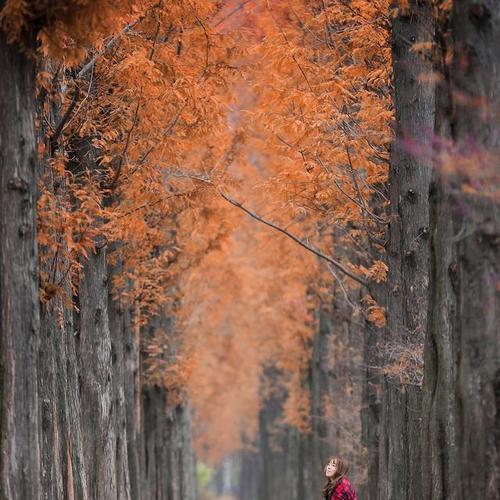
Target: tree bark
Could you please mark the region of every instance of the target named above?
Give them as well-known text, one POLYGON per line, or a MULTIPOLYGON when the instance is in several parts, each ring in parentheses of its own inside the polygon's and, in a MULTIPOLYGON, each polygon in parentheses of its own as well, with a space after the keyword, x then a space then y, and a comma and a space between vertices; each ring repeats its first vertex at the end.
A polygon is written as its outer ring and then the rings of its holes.
POLYGON ((108 289, 108 300, 109 322, 111 337, 111 355, 113 370, 112 378, 113 382, 113 408, 116 443, 116 500, 131 500, 139 497, 136 478, 137 470, 135 463, 137 452, 135 447, 128 448, 131 441, 128 434, 130 427, 128 419, 132 418, 135 422, 135 414, 129 415, 127 408, 128 404, 127 397, 131 400, 132 406, 135 407, 135 395, 133 389, 135 385, 135 375, 126 368, 134 360, 130 359, 133 355, 128 347, 132 341, 131 336, 131 318, 129 309, 121 304, 119 298, 114 298, 112 292, 112 274, 122 272, 122 267, 117 264, 110 272, 110 277, 108 289), (132 388, 131 393, 128 388, 132 388))
POLYGON ((497 116, 500 103, 500 56, 497 49, 500 43, 500 5, 494 0, 481 1, 455 0, 450 18, 452 65, 441 67, 446 78, 437 118, 436 131, 448 133, 453 145, 453 167, 460 167, 462 161, 469 161, 467 170, 456 168, 450 172, 437 170, 432 202, 432 254, 433 268, 429 309, 429 333, 426 345, 424 430, 427 437, 424 476, 424 498, 459 500, 474 497, 491 500, 500 498, 499 431, 500 426, 499 309, 499 294, 496 282, 500 267, 498 244, 500 232, 500 216, 498 203, 488 190, 498 179, 498 160, 500 152, 500 123, 497 116), (476 187, 476 192, 465 194, 463 186, 476 187))
POLYGON ((39 381, 41 428, 41 453, 43 498, 47 500, 59 500, 74 499, 90 500, 88 488, 88 468, 83 452, 84 436, 82 430, 82 406, 79 385, 78 357, 76 347, 76 338, 73 319, 73 311, 67 308, 62 297, 58 296, 43 307, 41 319, 41 345, 39 353, 39 381))
MULTIPOLYGON (((37 159, 34 123, 35 112, 34 63, 18 45, 7 44, 5 31, 0 30, 0 67, 3 75, 0 81, 0 315, 1 357, 1 473, 0 497, 11 499, 41 499, 41 494, 37 370, 37 359, 40 329, 38 290, 38 268, 35 213, 36 207, 36 169, 37 159)), ((0 9, 5 4, 1 0, 0 9)))
POLYGON ((108 279, 104 248, 90 255, 84 267, 84 275, 79 286, 79 334, 80 394, 82 405, 82 428, 84 436, 84 457, 89 467, 89 492, 91 498, 106 500, 116 498, 116 438, 113 411, 113 392, 111 344, 108 315, 108 279))
POLYGON ((420 443, 421 385, 423 373, 423 351, 427 320, 429 265, 429 190, 432 171, 429 150, 434 123, 435 97, 434 86, 425 80, 433 69, 432 62, 413 49, 413 45, 431 41, 433 36, 433 19, 431 1, 411 1, 407 11, 402 10, 394 20, 392 33, 396 134, 391 153, 389 187, 391 205, 388 250, 387 254, 388 268, 387 324, 382 357, 383 369, 386 374, 382 384, 378 476, 378 498, 386 500, 407 499, 421 500, 421 462, 420 443))

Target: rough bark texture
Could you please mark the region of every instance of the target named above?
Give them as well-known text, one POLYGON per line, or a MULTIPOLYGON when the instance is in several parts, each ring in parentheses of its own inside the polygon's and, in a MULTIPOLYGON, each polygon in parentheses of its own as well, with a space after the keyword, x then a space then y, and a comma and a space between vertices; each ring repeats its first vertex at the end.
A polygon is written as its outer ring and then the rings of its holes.
MULTIPOLYGON (((1 351, 1 471, 0 497, 12 499, 40 499, 42 494, 40 471, 40 463, 37 372, 37 357, 39 341, 39 328, 38 277, 35 215, 36 203, 36 146, 34 124, 35 103, 34 86, 34 63, 15 45, 7 44, 5 33, 0 29, 0 64, 2 75, 0 82, 0 321, 1 351)), ((5 2, 0 1, 0 10, 5 2)))
POLYGON ((464 499, 475 495, 479 498, 492 499, 499 498, 499 392, 499 299, 494 280, 500 269, 497 244, 499 234, 500 214, 497 206, 487 200, 464 196, 461 192, 440 191, 436 192, 433 255, 433 269, 434 277, 431 290, 431 313, 428 343, 426 347, 426 412, 424 416, 424 463, 424 498, 441 499, 464 499))
MULTIPOLYGON (((135 375, 128 367, 130 363, 132 342, 131 333, 131 316, 127 308, 120 308, 119 300, 114 300, 112 294, 108 294, 109 327, 111 334, 111 351, 113 371, 112 377, 113 383, 113 411, 115 430, 116 448, 116 498, 126 500, 139 497, 137 490, 132 487, 137 468, 132 466, 137 455, 135 447, 129 448, 129 444, 132 440, 132 436, 129 436, 128 414, 127 407, 129 403, 135 406, 134 393, 129 391, 129 387, 134 387, 135 375)), ((119 266, 111 272, 120 272, 119 266)))
POLYGON ((412 1, 406 13, 401 13, 393 21, 393 43, 394 101, 396 116, 396 136, 392 148, 389 181, 391 207, 387 258, 389 270, 387 285, 387 324, 382 356, 383 369, 386 374, 382 383, 381 408, 379 427, 378 496, 372 489, 370 497, 391 500, 402 499, 421 499, 420 456, 421 381, 423 373, 423 351, 427 319, 429 267, 429 210, 428 197, 432 171, 428 150, 434 124, 434 86, 421 79, 432 71, 432 63, 412 49, 412 44, 431 40, 433 35, 431 2, 412 1))
MULTIPOLYGON (((411 45, 430 41, 433 36, 432 12, 430 2, 412 2, 408 14, 396 17, 393 22, 393 43, 394 99, 396 126, 396 136, 392 147, 389 177, 389 190, 391 203, 388 254, 389 273, 388 278, 388 297, 387 340, 390 348, 394 346, 396 362, 399 346, 414 347, 417 355, 422 352, 427 322, 427 296, 429 276, 429 206, 428 199, 432 170, 429 148, 434 126, 435 100, 434 86, 426 81, 433 69, 432 62, 413 49, 411 45)), ((411 370, 407 375, 409 381, 413 381, 411 370)), ((422 373, 414 373, 416 379, 421 378, 422 373)), ((387 362, 393 361, 388 354, 387 362)))
POLYGON ((88 484, 88 470, 83 450, 84 436, 82 432, 82 407, 79 386, 79 368, 77 346, 77 333, 74 328, 73 312, 64 306, 62 298, 58 297, 42 308, 41 327, 41 347, 39 352, 40 400, 42 469, 43 498, 47 500, 57 500, 77 498, 84 500, 90 499, 88 484))
MULTIPOLYGON (((195 500, 194 460, 191 445, 190 408, 178 407, 168 413, 165 404, 168 394, 161 388, 142 390, 136 364, 140 347, 131 332, 132 316, 129 310, 110 298, 111 285, 104 247, 83 262, 83 273, 76 299, 79 309, 73 311, 63 293, 59 293, 43 306, 40 319, 35 211, 36 203, 36 157, 34 79, 34 65, 16 46, 7 44, 2 31, 0 37, 0 63, 5 76, 0 83, 0 109, 3 118, 0 127, 0 259, 2 427, 0 497, 5 499, 88 500, 125 500, 130 499, 195 500), (152 442, 157 456, 146 464, 144 459, 152 442), (151 472, 154 468, 155 480, 151 482, 151 472)), ((53 278, 71 296, 69 277, 56 274, 53 278)), ((72 164, 71 168, 89 168, 93 166, 72 164)), ((85 155, 89 163, 93 155, 85 155)))
POLYGON ((471 181, 482 190, 498 180, 498 161, 500 149, 500 125, 497 111, 500 105, 500 56, 497 49, 500 43, 500 5, 494 0, 479 2, 467 0, 455 0, 450 23, 453 63, 451 68, 444 68, 447 81, 438 109, 437 132, 447 132, 454 143, 457 154, 455 165, 472 154, 476 170, 454 171, 449 175, 438 170, 432 200, 432 259, 433 267, 429 307, 429 332, 426 347, 425 370, 425 421, 424 498, 449 499, 484 498, 490 500, 500 498, 499 433, 500 424, 499 309, 498 275, 500 267, 498 243, 500 232, 500 217, 498 203, 488 194, 463 194, 462 185, 471 181))
MULTIPOLYGON (((42 311, 42 341, 39 353, 40 379, 40 410, 42 426, 41 438, 43 499, 119 500, 194 500, 196 496, 195 465, 191 442, 190 408, 186 405, 167 409, 168 393, 160 387, 143 387, 139 392, 137 363, 138 341, 132 334, 132 315, 129 309, 112 297, 104 250, 100 250, 85 264, 84 275, 79 288, 79 314, 64 307, 61 297, 54 298, 42 311)), ((158 318, 153 321, 169 323, 167 318, 158 318)))
POLYGON ((82 430, 85 437, 83 445, 84 455, 89 471, 89 493, 91 498, 112 499, 116 494, 116 472, 115 467, 116 445, 115 429, 112 412, 112 392, 111 337, 108 318, 108 295, 107 291, 108 281, 104 248, 91 256, 84 268, 84 274, 79 287, 79 330, 78 334, 80 371, 79 376, 81 397, 84 403, 82 407, 82 430))

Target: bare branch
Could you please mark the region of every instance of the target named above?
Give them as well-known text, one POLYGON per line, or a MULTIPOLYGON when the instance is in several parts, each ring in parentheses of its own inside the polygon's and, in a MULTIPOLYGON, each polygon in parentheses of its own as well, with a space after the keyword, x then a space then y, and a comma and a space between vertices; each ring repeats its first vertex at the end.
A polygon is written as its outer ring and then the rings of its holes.
POLYGON ((386 225, 387 221, 373 213, 368 209, 368 204, 362 196, 360 188, 356 178, 355 171, 352 161, 349 148, 346 144, 345 146, 351 175, 354 184, 357 191, 358 197, 364 208, 364 210, 377 220, 379 222, 386 225))
POLYGON ((239 202, 220 191, 219 194, 228 202, 246 213, 251 217, 260 222, 280 232, 320 258, 326 261, 346 275, 355 281, 366 287, 368 282, 352 272, 337 260, 323 253, 308 243, 277 225, 264 219, 244 206, 239 202))
POLYGON ((132 123, 127 135, 127 136, 123 150, 119 158, 117 167, 112 181, 110 186, 110 190, 114 190, 117 184, 122 168, 124 159, 126 155, 130 142, 132 133, 137 124, 139 120, 138 113, 140 106, 140 100, 139 100, 136 107, 132 123))
POLYGON ((208 31, 205 25, 198 15, 196 10, 189 0, 187 2, 193 12, 194 17, 196 18, 197 22, 202 29, 203 30, 206 42, 205 59, 205 67, 203 71, 200 75, 200 78, 204 76, 207 71, 209 66, 210 56, 210 39, 208 31))
POLYGON ((360 309, 359 305, 354 304, 349 295, 342 280, 341 279, 337 274, 331 265, 330 264, 329 269, 331 273, 334 277, 338 283, 342 291, 347 302, 352 308, 354 311, 358 311, 360 309))
POLYGON ((290 49, 290 55, 292 59, 295 63, 299 69, 311 92, 315 95, 315 93, 307 76, 304 70, 297 59, 295 55, 292 51, 292 47, 286 34, 281 27, 277 21, 272 10, 268 0, 267 1, 267 7, 271 17, 273 19, 274 23, 279 31, 280 31, 283 38, 286 44, 290 49))
POLYGON ((54 132, 50 138, 51 149, 54 150, 57 145, 57 141, 66 123, 69 119, 75 107, 79 97, 80 93, 79 87, 75 85, 75 89, 73 95, 72 100, 65 113, 61 119, 54 132))
POLYGON ((383 224, 388 224, 389 222, 379 217, 374 214, 369 210, 361 203, 357 200, 351 196, 344 190, 342 188, 339 183, 335 180, 334 179, 334 183, 340 192, 356 205, 363 212, 364 212, 371 218, 378 223, 383 224))
MULTIPOLYGON (((154 143, 149 147, 143 155, 138 161, 136 166, 129 172, 129 177, 133 175, 139 168, 141 166, 144 164, 151 153, 158 144, 159 143, 154 143)), ((184 104, 181 109, 177 112, 175 116, 165 130, 162 135, 162 137, 166 137, 170 136, 179 119, 182 112, 188 104, 184 104)))

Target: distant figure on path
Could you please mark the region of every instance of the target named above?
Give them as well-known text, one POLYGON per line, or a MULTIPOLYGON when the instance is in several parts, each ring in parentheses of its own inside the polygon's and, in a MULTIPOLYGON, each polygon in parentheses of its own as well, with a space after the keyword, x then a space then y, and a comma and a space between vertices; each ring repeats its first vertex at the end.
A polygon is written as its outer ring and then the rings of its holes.
POLYGON ((323 496, 325 500, 359 500, 356 492, 346 476, 349 469, 348 463, 344 460, 338 457, 331 457, 326 465, 324 470, 326 478, 326 481, 322 491, 323 496))

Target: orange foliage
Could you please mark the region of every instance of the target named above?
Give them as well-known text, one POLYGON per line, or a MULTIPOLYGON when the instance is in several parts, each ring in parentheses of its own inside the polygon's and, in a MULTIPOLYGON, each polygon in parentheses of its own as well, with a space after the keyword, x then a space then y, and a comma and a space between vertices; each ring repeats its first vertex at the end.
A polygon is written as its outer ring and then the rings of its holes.
MULTIPOLYGON (((387 275, 387 265, 371 256, 369 242, 380 252, 385 222, 384 213, 387 202, 381 190, 387 177, 388 147, 391 139, 390 52, 388 44, 389 2, 356 2, 356 6, 334 1, 327 8, 298 0, 287 2, 255 2, 251 11, 240 15, 239 23, 246 28, 244 39, 247 49, 244 61, 244 79, 235 86, 239 105, 232 118, 245 133, 245 147, 229 171, 239 183, 230 187, 230 193, 260 214, 285 227, 330 255, 334 245, 347 245, 363 264, 345 263, 355 272, 377 282, 384 281, 387 275), (331 226, 340 227, 341 241, 332 241, 331 226)), ((199 454, 213 461, 251 441, 263 393, 262 380, 263 368, 271 364, 278 368, 289 397, 284 406, 284 423, 293 424, 305 433, 309 427, 309 396, 303 385, 310 358, 311 340, 316 327, 310 313, 315 306, 314 293, 324 279, 317 261, 289 242, 250 221, 242 221, 216 255, 207 257, 202 268, 192 269, 195 281, 185 282, 184 306, 189 318, 187 331, 200 337, 199 362, 191 380, 190 390, 195 406, 204 410, 197 416, 199 454)), ((385 311, 373 302, 365 302, 365 317, 381 328, 385 323, 385 311)), ((347 279, 347 288, 357 288, 357 284, 347 279)))
MULTIPOLYGON (((390 92, 389 0, 310 2, 304 0, 232 2, 197 0, 87 0, 52 2, 6 1, 1 21, 15 40, 31 22, 38 27, 40 49, 39 98, 42 110, 39 120, 43 165, 38 208, 42 301, 77 290, 79 275, 86 258, 97 247, 106 247, 110 264, 121 271, 114 273, 115 294, 133 313, 135 330, 142 331, 161 313, 175 317, 171 332, 158 327, 143 346, 148 355, 146 382, 165 386, 180 402, 186 388, 194 404, 197 453, 214 462, 252 441, 257 428, 257 416, 266 388, 262 386, 263 370, 270 365, 277 368, 289 396, 284 406, 284 421, 306 432, 309 425, 309 396, 303 385, 316 326, 313 316, 318 291, 328 280, 317 258, 228 205, 218 193, 228 192, 262 215, 284 227, 330 256, 333 248, 348 247, 355 260, 335 256, 357 275, 379 282, 386 279, 387 268, 377 255, 382 252, 386 202, 382 186, 386 179, 392 115, 390 92)), ((366 318, 383 327, 385 311, 366 299, 366 318)), ((360 285, 346 277, 345 294, 360 285)))

